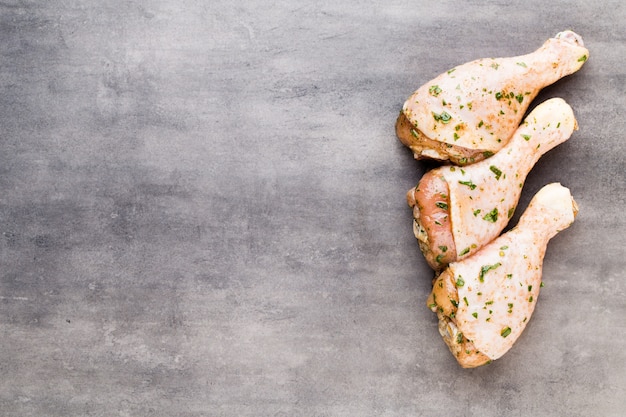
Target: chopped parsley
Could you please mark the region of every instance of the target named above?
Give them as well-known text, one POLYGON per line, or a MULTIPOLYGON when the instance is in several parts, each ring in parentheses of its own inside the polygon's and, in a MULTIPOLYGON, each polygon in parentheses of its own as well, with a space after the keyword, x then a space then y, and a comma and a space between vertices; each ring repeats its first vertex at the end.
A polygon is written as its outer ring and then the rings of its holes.
POLYGON ((469 187, 472 191, 473 190, 477 187, 471 180, 466 181, 462 181, 458 180, 459 184, 465 185, 469 187))
POLYGON ((429 88, 429 93, 436 97, 437 96, 441 93, 442 90, 441 89, 438 85, 434 85, 429 88))
POLYGON ((501 267, 501 263, 498 262, 498 263, 491 265, 486 265, 482 266, 479 274, 479 278, 480 282, 484 282, 484 278, 486 274, 486 273, 499 267, 500 265, 501 267))
POLYGON ((587 59, 587 55, 583 55, 576 61, 581 62, 585 62, 587 59))
POLYGON ((495 223, 497 221, 498 217, 498 210, 499 209, 495 208, 490 212, 488 213, 482 218, 485 220, 489 222, 495 223))
POLYGON ((505 338, 511 333, 511 328, 507 326, 503 330, 502 328, 501 335, 504 339, 505 338))
POLYGON ((468 247, 464 249, 459 253, 458 257, 463 256, 469 253, 470 251, 470 247, 468 247))
POLYGON ((517 62, 516 64, 522 67, 527 68, 527 66, 525 62, 517 62))
POLYGON ((495 174, 496 180, 499 180, 502 174, 502 172, 500 169, 493 165, 492 164, 489 168, 491 172, 492 171, 495 174))
POLYGON ((524 134, 520 135, 527 141, 529 141, 531 139, 531 135, 524 134))
POLYGON ((443 111, 439 114, 432 112, 434 120, 436 121, 440 121, 444 124, 445 124, 449 123, 452 118, 452 116, 446 112, 444 111, 443 111))
POLYGON ((456 283, 455 283, 457 287, 463 287, 465 283, 465 281, 463 280, 461 276, 459 276, 456 281, 456 283))
POLYGON ((507 217, 510 219, 512 216, 515 210, 515 207, 512 207, 508 210, 507 217))
POLYGON ((436 207, 440 208, 444 210, 448 210, 448 204, 444 202, 437 202, 435 203, 436 207))

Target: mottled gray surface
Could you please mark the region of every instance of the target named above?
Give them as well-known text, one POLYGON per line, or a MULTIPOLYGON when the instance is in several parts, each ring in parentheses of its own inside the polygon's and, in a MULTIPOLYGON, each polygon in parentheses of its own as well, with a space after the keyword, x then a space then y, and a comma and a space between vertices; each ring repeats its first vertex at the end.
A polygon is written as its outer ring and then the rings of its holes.
POLYGON ((626 250, 624 109, 626 102, 624 1, 382 1, 372 2, 248 1, 4 0, 0 6, 0 416, 530 416, 622 416, 626 408, 625 291, 626 250), (427 168, 396 140, 393 124, 404 99, 419 85, 456 64, 484 56, 506 56, 530 52, 555 33, 568 27, 583 35, 592 56, 580 72, 545 90, 538 100, 563 96, 574 108, 581 128, 571 140, 545 156, 528 177, 520 207, 544 184, 557 180, 570 188, 582 209, 574 225, 551 241, 544 267, 545 286, 528 329, 510 352, 491 365, 473 370, 460 370, 437 333, 435 316, 424 306, 432 275, 418 250, 404 196, 427 168))

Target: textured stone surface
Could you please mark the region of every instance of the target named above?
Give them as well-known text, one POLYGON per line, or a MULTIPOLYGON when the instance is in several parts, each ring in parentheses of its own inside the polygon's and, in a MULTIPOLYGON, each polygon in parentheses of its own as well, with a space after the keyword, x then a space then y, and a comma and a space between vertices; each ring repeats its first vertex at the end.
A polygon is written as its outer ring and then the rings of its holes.
POLYGON ((626 404, 626 353, 619 341, 624 332, 626 249, 624 131, 626 38, 621 28, 626 15, 623 1, 428 2, 244 1, 5 1, 0 2, 0 411, 3 416, 432 416, 623 415, 626 404), (576 224, 550 242, 544 268, 544 287, 527 331, 507 355, 485 368, 460 370, 437 333, 435 316, 424 306, 432 276, 416 245, 404 196, 429 166, 414 159, 395 137, 393 124, 404 99, 419 85, 452 66, 478 57, 515 55, 533 50, 555 33, 568 27, 581 34, 592 54, 582 71, 545 90, 538 100, 560 95, 572 105, 581 127, 571 140, 546 155, 528 177, 520 207, 544 184, 558 180, 571 189, 581 209, 576 224))

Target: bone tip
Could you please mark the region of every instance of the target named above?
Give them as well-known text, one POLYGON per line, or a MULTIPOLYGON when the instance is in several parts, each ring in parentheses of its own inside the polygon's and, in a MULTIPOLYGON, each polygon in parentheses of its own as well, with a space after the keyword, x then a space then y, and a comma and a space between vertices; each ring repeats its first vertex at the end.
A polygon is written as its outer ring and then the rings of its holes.
POLYGON ((578 45, 579 46, 584 47, 584 43, 582 37, 576 33, 570 30, 566 30, 558 33, 555 36, 556 39, 561 39, 574 45, 578 45))

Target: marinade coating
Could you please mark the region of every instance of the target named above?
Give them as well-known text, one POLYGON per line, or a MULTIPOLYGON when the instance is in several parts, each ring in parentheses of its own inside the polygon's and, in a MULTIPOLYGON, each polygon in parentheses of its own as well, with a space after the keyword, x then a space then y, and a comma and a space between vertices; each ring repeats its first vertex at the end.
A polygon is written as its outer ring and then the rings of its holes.
POLYGON ((451 162, 457 165, 465 165, 477 162, 498 152, 506 145, 518 126, 530 104, 541 89, 572 73, 578 71, 590 56, 580 36, 571 31, 564 31, 549 39, 537 50, 529 54, 512 57, 479 59, 453 68, 421 86, 404 104, 396 123, 396 132, 401 142, 410 148, 418 159, 426 158, 451 162))

